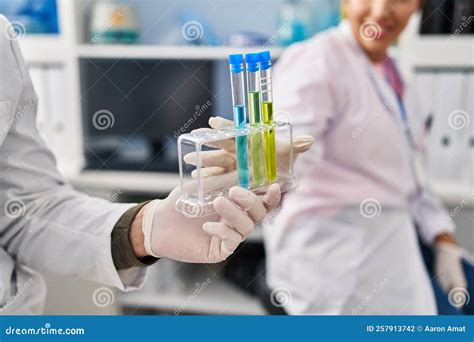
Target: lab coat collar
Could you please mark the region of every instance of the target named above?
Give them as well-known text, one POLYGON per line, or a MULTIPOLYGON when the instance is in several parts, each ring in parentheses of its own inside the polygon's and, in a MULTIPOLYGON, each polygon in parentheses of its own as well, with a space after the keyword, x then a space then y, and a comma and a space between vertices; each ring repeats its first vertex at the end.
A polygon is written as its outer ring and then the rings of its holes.
POLYGON ((363 53, 363 51, 360 47, 353 34, 351 26, 348 20, 342 20, 340 24, 339 25, 340 31, 341 31, 344 38, 350 47, 357 53, 363 53))

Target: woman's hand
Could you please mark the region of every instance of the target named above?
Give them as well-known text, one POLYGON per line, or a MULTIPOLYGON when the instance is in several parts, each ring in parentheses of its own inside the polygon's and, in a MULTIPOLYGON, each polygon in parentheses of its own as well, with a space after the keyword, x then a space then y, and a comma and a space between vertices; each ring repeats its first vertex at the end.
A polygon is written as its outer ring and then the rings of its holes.
MULTIPOLYGON (((202 163, 201 177, 205 177, 215 175, 224 174, 237 169, 235 140, 230 138, 207 144, 217 149, 216 150, 201 152, 200 156, 202 163)), ((276 152, 277 168, 283 174, 287 173, 290 167, 289 163, 291 152, 293 157, 293 163, 298 155, 309 150, 314 142, 314 138, 309 135, 301 135, 293 138, 292 147, 288 141, 276 141, 276 152)), ((201 128, 194 131, 199 131, 212 132, 213 130, 233 127, 233 121, 228 120, 221 117, 212 117, 209 121, 210 128, 201 128)), ((196 153, 190 153, 183 158, 185 162, 192 165, 196 165, 196 153)), ((195 177, 196 173, 193 172, 192 176, 195 177)))
POLYGON ((447 293, 454 288, 467 288, 467 282, 462 268, 461 249, 458 245, 453 235, 448 233, 439 235, 435 238, 434 249, 434 271, 443 290, 447 293))

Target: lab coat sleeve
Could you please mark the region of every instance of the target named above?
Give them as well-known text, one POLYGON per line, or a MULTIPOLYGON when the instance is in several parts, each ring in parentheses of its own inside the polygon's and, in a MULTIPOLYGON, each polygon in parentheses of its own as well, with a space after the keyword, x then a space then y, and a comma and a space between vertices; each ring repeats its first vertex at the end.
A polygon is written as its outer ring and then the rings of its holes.
MULTIPOLYGON (((274 94, 275 116, 278 117, 280 111, 286 112, 290 115, 293 128, 294 135, 309 134, 315 138, 315 143, 311 151, 300 156, 302 163, 308 162, 310 166, 315 164, 315 158, 320 159, 324 148, 324 135, 337 112, 334 99, 334 83, 335 79, 329 76, 330 68, 324 52, 324 44, 311 40, 306 42, 295 44, 288 48, 275 65, 274 78, 274 94)), ((296 167, 303 170, 303 167, 296 167)))
POLYGON ((445 233, 454 233, 455 229, 451 216, 437 197, 425 186, 421 188, 414 198, 411 200, 410 207, 412 211, 412 215, 416 221, 422 240, 428 244, 432 244, 434 239, 439 235, 445 233))
MULTIPOLYGON (((115 224, 126 210, 134 204, 115 204, 103 199, 93 198, 76 191, 69 186, 57 171, 54 157, 41 138, 35 123, 36 118, 37 100, 30 78, 16 41, 8 38, 7 34, 0 34, 0 103, 9 103, 0 107, 0 118, 2 123, 0 145, 0 211, 0 245, 16 262, 30 267, 40 272, 49 272, 57 274, 72 275, 99 282, 125 290, 136 288, 142 284, 145 274, 144 268, 134 268, 117 272, 114 266, 111 253, 111 233, 115 224)), ((7 32, 8 21, 0 15, 0 32, 7 32)))
MULTIPOLYGON (((437 196, 430 190, 429 184, 425 182, 420 186, 418 190, 410 199, 410 209, 415 220, 421 237, 425 243, 432 244, 434 239, 439 235, 445 233, 454 233, 455 227, 451 216, 437 196)), ((411 108, 414 110, 408 114, 413 119, 410 125, 410 129, 414 133, 417 157, 418 161, 425 159, 426 149, 429 137, 425 131, 426 119, 428 118, 421 115, 422 111, 417 100, 417 95, 415 87, 412 84, 406 98, 407 108, 411 108)), ((425 172, 419 172, 421 178, 425 172)), ((424 167, 420 161, 419 168, 424 167)))

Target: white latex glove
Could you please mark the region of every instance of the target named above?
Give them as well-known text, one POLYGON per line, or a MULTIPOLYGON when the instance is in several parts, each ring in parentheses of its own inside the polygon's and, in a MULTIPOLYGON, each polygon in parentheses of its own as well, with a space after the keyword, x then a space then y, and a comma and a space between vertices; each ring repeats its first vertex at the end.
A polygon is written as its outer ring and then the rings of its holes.
MULTIPOLYGON (((256 223, 264 219, 268 212, 279 204, 281 196, 279 184, 273 184, 268 189, 266 194, 260 196, 240 187, 232 187, 229 192, 229 198, 217 197, 213 203, 216 213, 210 216, 193 218, 188 218, 175 209, 175 204, 180 195, 180 188, 174 189, 166 199, 152 201, 145 206, 142 227, 144 234, 146 252, 156 257, 166 257, 179 261, 197 263, 213 263, 222 261, 232 254, 238 246, 253 230, 256 223)), ((215 179, 222 176, 207 177, 207 181, 216 183, 215 179)))
POLYGON ((454 288, 460 287, 461 288, 467 288, 467 282, 462 268, 461 255, 461 248, 455 244, 446 242, 440 242, 435 244, 434 249, 434 271, 443 290, 447 293, 454 288))
MULTIPOLYGON (((203 177, 214 175, 223 174, 236 169, 236 158, 235 154, 236 150, 234 139, 227 139, 221 141, 209 144, 207 145, 221 149, 211 151, 201 152, 202 164, 203 167, 202 172, 203 177)), ((295 161, 298 155, 305 152, 310 149, 314 142, 314 138, 309 135, 301 135, 293 138, 293 161, 295 161)), ((277 168, 280 170, 287 170, 289 165, 287 163, 290 150, 290 145, 286 142, 280 142, 276 144, 276 151, 278 163, 277 168)), ((209 121, 210 128, 201 128, 194 131, 212 131, 212 129, 219 129, 233 127, 233 121, 228 120, 221 117, 211 117, 209 121)), ((190 153, 184 157, 185 163, 195 165, 196 161, 196 153, 190 153)), ((193 172, 192 177, 196 176, 193 172)))

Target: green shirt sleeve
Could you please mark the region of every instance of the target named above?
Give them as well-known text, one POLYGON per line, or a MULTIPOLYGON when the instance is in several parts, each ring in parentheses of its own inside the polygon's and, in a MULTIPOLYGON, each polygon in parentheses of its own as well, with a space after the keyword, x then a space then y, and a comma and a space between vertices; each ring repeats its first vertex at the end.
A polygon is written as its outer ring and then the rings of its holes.
POLYGON ((111 248, 113 261, 117 270, 121 270, 137 266, 148 266, 153 264, 160 259, 150 256, 138 258, 134 255, 132 246, 129 237, 132 223, 136 215, 144 205, 145 205, 149 202, 143 202, 127 210, 116 223, 112 231, 111 238, 111 248))

